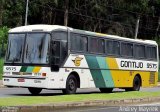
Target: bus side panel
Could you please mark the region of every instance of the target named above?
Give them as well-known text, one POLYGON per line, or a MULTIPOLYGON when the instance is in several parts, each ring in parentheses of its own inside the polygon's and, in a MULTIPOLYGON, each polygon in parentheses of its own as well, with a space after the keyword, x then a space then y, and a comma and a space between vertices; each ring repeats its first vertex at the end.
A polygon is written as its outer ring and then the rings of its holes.
MULTIPOLYGON (((74 54, 70 54, 65 64, 64 63, 64 68, 65 72, 64 70, 65 75, 63 75, 65 82, 66 82, 69 75, 76 72, 79 76, 80 80, 80 88, 95 88, 95 84, 91 73, 89 69, 88 65, 86 61, 86 59, 84 55, 74 54)), ((63 85, 64 89, 66 85, 63 85)))
POLYGON ((156 66, 155 68, 147 68, 147 64, 149 63, 150 64, 158 65, 157 62, 140 61, 124 59, 108 58, 106 58, 106 63, 108 63, 110 71, 111 71, 112 77, 116 88, 117 87, 131 87, 133 86, 133 82, 134 78, 136 75, 140 75, 142 84, 142 87, 147 87, 157 85, 158 77, 157 70, 156 66), (120 65, 123 64, 120 62, 126 62, 126 64, 124 65, 120 65), (138 64, 140 63, 143 63, 143 67, 140 67, 142 66, 138 64), (123 68, 121 67, 123 66, 123 68))
POLYGON ((138 60, 125 59, 115 58, 104 57, 100 56, 90 55, 85 55, 71 54, 67 60, 64 67, 65 67, 66 71, 68 71, 67 76, 66 74, 65 81, 66 81, 69 74, 73 72, 77 72, 80 78, 80 87, 83 88, 91 88, 89 87, 103 88, 107 87, 108 88, 113 88, 118 87, 122 88, 127 87, 132 87, 133 85, 134 76, 139 74, 142 80, 142 87, 146 87, 156 85, 157 83, 157 69, 155 68, 147 68, 147 64, 149 63, 155 65, 157 65, 157 62, 146 61, 138 60), (126 66, 121 64, 125 64, 126 62, 126 66), (152 82, 149 81, 152 80, 152 82), (129 61, 129 65, 128 63, 129 61), (143 67, 142 65, 143 63, 143 67), (151 74, 152 72, 152 76, 151 74))
POLYGON ((156 86, 158 82, 158 72, 136 72, 140 74, 142 81, 142 87, 149 87, 156 86))

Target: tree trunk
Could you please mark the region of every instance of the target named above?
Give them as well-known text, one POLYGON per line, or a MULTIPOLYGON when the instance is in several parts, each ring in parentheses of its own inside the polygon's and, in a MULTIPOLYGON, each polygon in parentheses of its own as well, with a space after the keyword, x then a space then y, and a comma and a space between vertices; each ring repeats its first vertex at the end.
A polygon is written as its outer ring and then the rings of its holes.
POLYGON ((0 0, 0 1, 2 4, 0 6, 0 26, 2 26, 2 19, 3 9, 3 5, 2 0, 0 0))
POLYGON ((156 30, 156 34, 155 39, 157 35, 158 37, 158 33, 160 25, 160 17, 159 15, 158 21, 158 25, 156 30))
POLYGON ((68 24, 68 6, 69 0, 65 0, 65 7, 64 20, 64 26, 67 26, 68 24))
POLYGON ((135 35, 135 39, 137 39, 138 32, 139 26, 140 16, 139 14, 137 20, 136 24, 135 35))

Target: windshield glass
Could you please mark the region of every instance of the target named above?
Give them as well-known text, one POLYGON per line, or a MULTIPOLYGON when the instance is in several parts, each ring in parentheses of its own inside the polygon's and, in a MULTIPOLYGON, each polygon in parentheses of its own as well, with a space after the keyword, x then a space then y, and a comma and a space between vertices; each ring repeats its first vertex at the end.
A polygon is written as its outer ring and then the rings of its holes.
POLYGON ((49 59, 48 48, 49 50, 49 43, 50 35, 46 33, 29 33, 31 34, 27 34, 25 49, 24 54, 24 63, 44 63, 42 64, 48 63, 49 59))
POLYGON ((18 63, 22 62, 23 47, 24 46, 25 34, 9 34, 8 49, 6 56, 6 62, 10 62, 15 63, 15 62, 18 63))

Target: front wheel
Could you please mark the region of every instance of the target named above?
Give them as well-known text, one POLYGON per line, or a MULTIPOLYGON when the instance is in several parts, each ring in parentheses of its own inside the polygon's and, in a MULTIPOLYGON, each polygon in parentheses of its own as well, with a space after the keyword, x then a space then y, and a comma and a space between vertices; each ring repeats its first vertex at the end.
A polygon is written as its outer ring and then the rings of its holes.
POLYGON ((61 91, 65 94, 75 94, 77 89, 77 80, 75 76, 74 75, 70 75, 67 80, 66 85, 66 89, 64 89, 61 91))
POLYGON ((40 88, 28 88, 29 92, 33 95, 37 95, 43 90, 40 88))
POLYGON ((129 91, 139 91, 141 86, 141 81, 139 77, 137 76, 136 75, 133 81, 133 87, 131 88, 127 88, 124 90, 129 91))

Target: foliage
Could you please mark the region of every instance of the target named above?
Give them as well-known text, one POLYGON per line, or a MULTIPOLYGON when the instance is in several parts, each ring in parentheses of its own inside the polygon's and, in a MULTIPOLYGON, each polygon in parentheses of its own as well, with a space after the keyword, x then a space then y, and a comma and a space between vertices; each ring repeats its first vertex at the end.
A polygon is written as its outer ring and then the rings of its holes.
POLYGON ((8 29, 5 25, 4 27, 1 27, 0 30, 0 58, 3 57, 4 57, 6 49, 8 37, 8 33, 9 27, 8 29))
POLYGON ((0 61, 0 81, 2 79, 3 69, 4 59, 1 58, 0 61))
POLYGON ((7 43, 8 37, 8 33, 9 27, 8 29, 5 25, 4 27, 1 27, 0 30, 0 44, 5 43, 7 43))
MULTIPOLYGON (((138 15, 140 17, 140 24, 139 29, 138 38, 147 39, 152 39, 160 35, 160 31, 156 29, 159 28, 158 21, 160 14, 160 0, 69 0, 68 19, 68 26, 75 28, 92 31, 106 33, 123 36, 130 38, 134 37, 135 28, 138 15)), ((54 24, 63 25, 64 23, 65 2, 65 0, 29 0, 28 24, 54 24)), ((25 1, 21 0, 1 0, 0 11, 0 25, 9 27, 10 28, 22 25, 24 25, 26 0, 25 1)))

